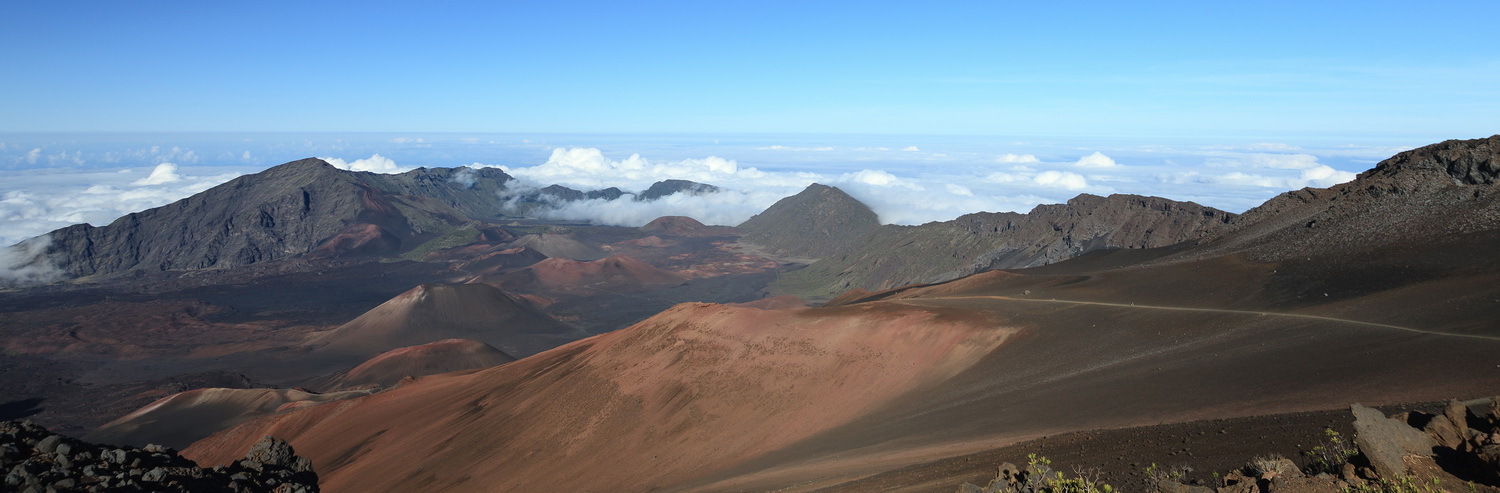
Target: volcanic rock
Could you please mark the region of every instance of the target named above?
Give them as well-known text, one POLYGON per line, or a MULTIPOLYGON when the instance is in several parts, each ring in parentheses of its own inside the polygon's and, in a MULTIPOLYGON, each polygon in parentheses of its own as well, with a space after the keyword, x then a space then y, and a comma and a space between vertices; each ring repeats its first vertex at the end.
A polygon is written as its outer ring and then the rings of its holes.
POLYGON ((1357 446, 1380 476, 1386 478, 1397 478, 1407 474, 1407 467, 1402 457, 1408 454, 1430 456, 1433 448, 1436 444, 1430 436, 1399 421, 1387 417, 1378 410, 1353 403, 1351 410, 1355 418, 1354 426, 1357 438, 1357 446))
POLYGON ((227 465, 210 469, 201 468, 169 448, 153 445, 140 449, 105 446, 56 435, 31 422, 0 422, 0 457, 0 471, 8 471, 0 488, 6 491, 110 491, 210 492, 271 491, 287 493, 313 493, 319 491, 318 476, 308 459, 296 456, 294 451, 286 442, 267 436, 250 446, 244 458, 227 465), (54 451, 44 451, 33 445, 43 443, 56 447, 54 451))

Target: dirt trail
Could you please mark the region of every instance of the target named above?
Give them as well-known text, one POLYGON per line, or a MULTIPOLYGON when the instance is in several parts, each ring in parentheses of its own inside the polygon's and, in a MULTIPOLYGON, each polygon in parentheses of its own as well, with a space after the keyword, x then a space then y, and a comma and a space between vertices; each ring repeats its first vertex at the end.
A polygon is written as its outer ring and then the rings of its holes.
POLYGON ((899 302, 911 304, 919 304, 924 301, 960 300, 969 299, 986 299, 1006 301, 1105 306, 1112 307, 1159 310, 1237 314, 1263 316, 1271 316, 1318 320, 1391 329, 1422 334, 1496 341, 1500 341, 1500 336, 1494 336, 1478 334, 1467 334, 1433 331, 1401 326, 1315 315, 1274 312, 1206 308, 1180 307, 1119 303, 1045 299, 1031 299, 989 295, 976 295, 972 296, 954 296, 893 300, 899 302))

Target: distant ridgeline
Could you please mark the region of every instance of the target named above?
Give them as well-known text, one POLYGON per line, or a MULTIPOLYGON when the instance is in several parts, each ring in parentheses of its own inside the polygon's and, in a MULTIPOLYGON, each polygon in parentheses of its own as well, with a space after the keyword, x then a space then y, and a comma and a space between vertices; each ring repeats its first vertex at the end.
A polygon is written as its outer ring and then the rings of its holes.
POLYGON ((786 255, 820 259, 807 268, 787 274, 780 283, 784 290, 808 299, 824 300, 850 289, 880 290, 915 283, 949 280, 986 270, 1033 267, 1048 264, 1100 249, 1160 247, 1197 239, 1229 222, 1236 215, 1194 203, 1133 195, 1098 196, 1083 194, 1063 204, 1039 205, 1028 214, 983 212, 965 215, 950 221, 928 223, 917 226, 880 225, 873 210, 836 188, 815 184, 800 193, 784 199, 739 226, 748 241, 766 246, 786 255))
POLYGON ((421 247, 424 243, 455 234, 477 237, 484 221, 520 217, 569 201, 594 199, 615 200, 630 194, 635 200, 649 200, 676 193, 709 193, 717 190, 714 186, 679 180, 662 181, 637 195, 614 188, 585 192, 555 185, 540 189, 516 187, 514 178, 495 168, 421 168, 396 175, 340 170, 319 159, 309 158, 280 165, 259 173, 243 176, 168 205, 124 216, 106 226, 74 225, 49 233, 48 257, 66 276, 77 277, 136 271, 166 271, 227 268, 298 257, 394 256, 421 247))

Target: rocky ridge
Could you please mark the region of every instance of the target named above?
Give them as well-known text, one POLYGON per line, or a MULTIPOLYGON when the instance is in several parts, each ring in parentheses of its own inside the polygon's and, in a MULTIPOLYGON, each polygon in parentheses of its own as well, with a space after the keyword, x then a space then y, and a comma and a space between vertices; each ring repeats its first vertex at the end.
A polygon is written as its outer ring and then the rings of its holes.
POLYGON ((500 202, 493 198, 512 178, 497 169, 459 171, 423 168, 395 175, 340 170, 319 159, 310 158, 281 165, 257 174, 242 176, 198 194, 161 207, 126 215, 105 226, 78 224, 51 232, 47 256, 67 275, 77 277, 137 271, 163 271, 229 268, 296 257, 318 251, 323 256, 364 255, 401 252, 479 218, 498 218, 500 202))
MULTIPOLYGON (((1063 204, 1041 204, 1028 213, 978 213, 965 215, 950 221, 934 222, 916 226, 885 225, 872 228, 857 241, 847 242, 836 248, 802 251, 808 254, 822 253, 821 259, 805 269, 787 275, 788 282, 805 286, 809 296, 826 298, 851 289, 882 290, 909 284, 945 281, 988 270, 1024 268, 1050 264, 1101 249, 1161 247, 1197 239, 1229 222, 1236 215, 1190 202, 1180 202, 1157 197, 1118 194, 1105 197, 1083 194, 1063 204)), ((766 234, 746 234, 747 241, 759 242, 766 234)), ((796 244, 790 237, 774 239, 785 244, 796 244)))
POLYGON ((0 470, 4 470, 3 489, 25 493, 59 491, 241 492, 311 493, 319 491, 318 478, 308 459, 296 456, 293 448, 284 441, 267 436, 252 445, 244 458, 225 466, 202 468, 171 449, 157 445, 134 448, 94 444, 55 434, 29 421, 0 421, 0 470))

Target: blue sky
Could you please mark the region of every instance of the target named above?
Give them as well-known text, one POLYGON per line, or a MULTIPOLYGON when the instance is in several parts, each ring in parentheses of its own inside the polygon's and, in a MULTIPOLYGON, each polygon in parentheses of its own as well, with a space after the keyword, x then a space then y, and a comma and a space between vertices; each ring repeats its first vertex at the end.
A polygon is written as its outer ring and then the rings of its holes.
POLYGON ((236 176, 304 157, 322 157, 348 168, 392 172, 423 166, 500 166, 531 184, 641 189, 655 179, 690 179, 722 186, 723 194, 651 204, 582 204, 558 210, 557 217, 635 226, 665 214, 691 215, 707 222, 732 225, 814 181, 838 186, 871 205, 886 223, 915 224, 981 211, 1023 211, 1084 193, 1156 195, 1241 212, 1287 190, 1345 182, 1395 152, 1447 139, 1484 137, 1500 131, 1500 52, 1491 37, 1494 2, 1070 2, 679 2, 56 2, 0 1, 0 245, 80 222, 103 225, 126 213, 170 203, 236 176))
POLYGON ((445 2, 12 2, 0 3, 0 132, 152 131, 519 132, 598 133, 633 132, 817 133, 1278 139, 1347 138, 1434 140, 1492 134, 1500 127, 1500 59, 1486 23, 1496 10, 1493 2, 1089 2, 1047 5, 1042 2, 445 2))

